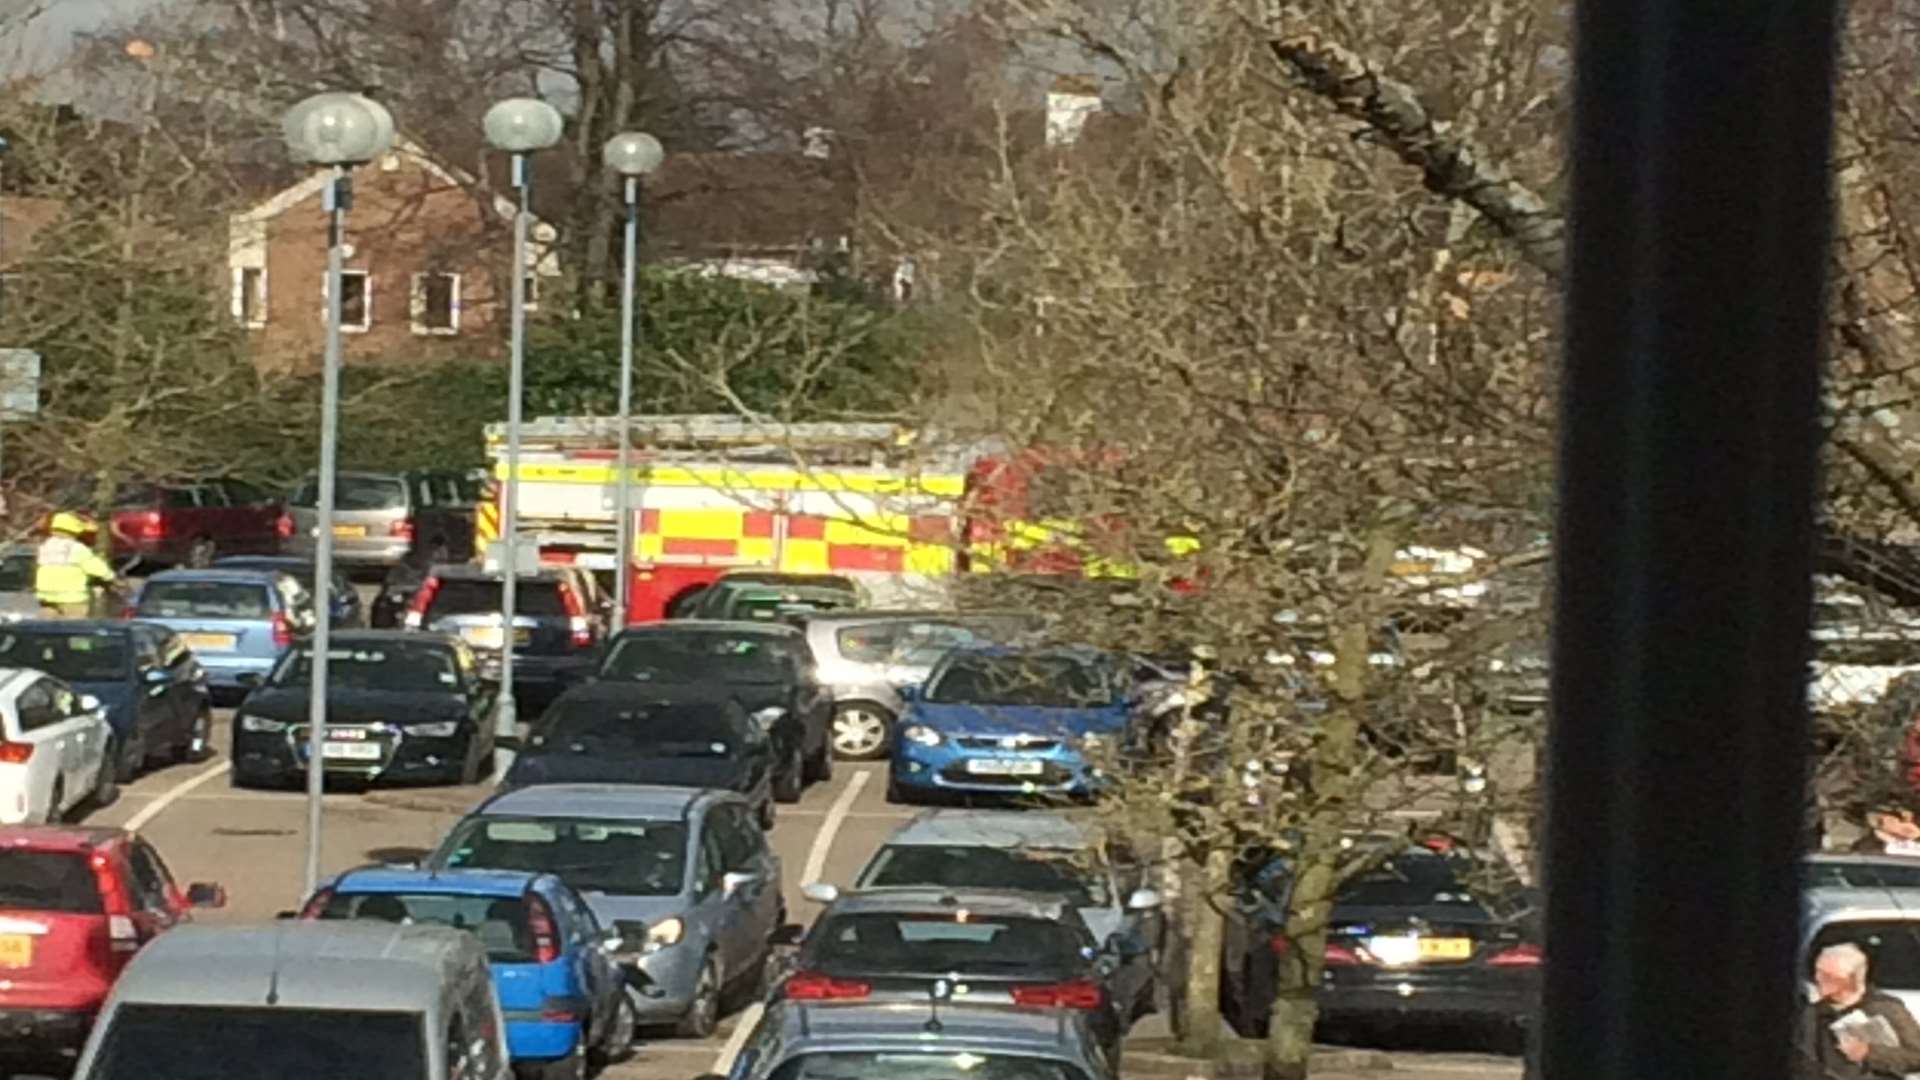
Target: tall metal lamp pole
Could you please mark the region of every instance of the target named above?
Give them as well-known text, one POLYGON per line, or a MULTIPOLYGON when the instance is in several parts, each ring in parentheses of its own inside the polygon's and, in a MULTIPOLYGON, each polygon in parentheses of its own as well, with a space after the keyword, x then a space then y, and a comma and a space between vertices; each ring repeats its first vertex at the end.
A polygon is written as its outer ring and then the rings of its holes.
MULTIPOLYGON (((351 204, 350 167, 376 159, 390 148, 394 134, 393 118, 385 108, 361 95, 340 92, 315 95, 294 106, 283 118, 283 137, 295 161, 324 166, 331 176, 323 194, 323 207, 328 216, 326 291, 327 304, 317 508, 316 580, 323 591, 332 577, 340 370, 342 365, 342 275, 344 258, 343 219, 351 204)), ((330 605, 322 603, 310 647, 312 651, 306 768, 308 811, 305 881, 306 895, 310 895, 319 884, 331 618, 330 605)))
POLYGON ((632 391, 637 315, 637 280, 639 196, 642 179, 659 168, 665 155, 660 143, 646 133, 621 133, 606 142, 602 156, 606 165, 624 178, 624 194, 626 209, 622 319, 621 371, 619 385, 619 444, 618 448, 616 592, 613 623, 616 631, 626 625, 629 611, 630 579, 633 559, 631 433, 632 391))

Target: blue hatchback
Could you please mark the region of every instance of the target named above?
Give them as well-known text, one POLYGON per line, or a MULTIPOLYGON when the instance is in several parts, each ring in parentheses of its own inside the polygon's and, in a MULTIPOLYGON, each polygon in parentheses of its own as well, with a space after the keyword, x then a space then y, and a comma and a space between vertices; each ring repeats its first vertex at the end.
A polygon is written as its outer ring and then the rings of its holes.
POLYGON ((474 932, 487 949, 496 989, 506 1021, 509 1055, 522 1075, 574 1080, 585 1075, 589 1057, 600 1063, 627 1055, 635 1038, 636 1016, 623 973, 612 954, 617 942, 601 927, 583 900, 555 875, 493 870, 429 871, 371 868, 345 872, 317 890, 300 913, 302 919, 374 919, 401 923, 442 925, 474 932))
POLYGON ((1089 649, 980 647, 955 650, 937 665, 922 687, 903 693, 907 706, 898 724, 889 773, 889 799, 901 803, 943 793, 974 794, 1091 796, 1106 783, 1085 753, 1103 743, 1114 745, 1124 736, 1133 705, 1127 667, 1115 656, 1089 649))
POLYGON ((163 626, 177 633, 203 666, 214 690, 241 690, 269 672, 284 649, 313 630, 317 621, 312 596, 293 575, 277 570, 185 569, 156 573, 145 582, 129 606, 130 617, 163 626))

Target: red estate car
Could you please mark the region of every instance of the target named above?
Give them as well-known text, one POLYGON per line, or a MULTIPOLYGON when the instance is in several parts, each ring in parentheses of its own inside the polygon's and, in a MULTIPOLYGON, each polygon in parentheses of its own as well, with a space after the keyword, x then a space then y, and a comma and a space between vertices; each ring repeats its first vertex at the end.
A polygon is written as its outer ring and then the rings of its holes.
POLYGON ((112 828, 0 826, 0 1076, 24 1066, 69 1071, 93 1020, 125 964, 145 942, 190 917, 190 908, 223 906, 226 896, 216 884, 194 884, 182 893, 154 848, 136 834, 112 828))
POLYGON ((134 558, 155 565, 209 566, 218 555, 277 554, 282 546, 283 500, 236 481, 218 480, 194 484, 129 486, 120 493, 111 520, 114 559, 134 558))

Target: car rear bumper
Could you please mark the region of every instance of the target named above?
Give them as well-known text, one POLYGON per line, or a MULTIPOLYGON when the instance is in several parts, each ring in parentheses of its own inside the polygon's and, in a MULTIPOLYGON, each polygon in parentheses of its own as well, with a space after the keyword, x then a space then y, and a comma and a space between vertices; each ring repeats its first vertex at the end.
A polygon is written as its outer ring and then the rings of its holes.
POLYGON ((0 1061, 22 1059, 39 1061, 75 1058, 84 1043, 95 1015, 93 1009, 83 1011, 0 1007, 0 1061))
MULTIPOLYGON (((391 567, 401 562, 410 550, 410 541, 402 538, 381 537, 362 539, 335 537, 333 557, 337 565, 361 567, 391 567)), ((296 534, 284 542, 283 549, 287 554, 312 559, 316 554, 316 537, 296 529, 296 534)))
POLYGON ((1386 973, 1362 979, 1338 979, 1324 984, 1317 996, 1321 1019, 1339 1021, 1423 1020, 1510 1023, 1522 1022, 1534 1012, 1538 1001, 1538 980, 1530 978, 1462 978, 1432 979, 1409 973, 1401 977, 1386 973))
MULTIPOLYGON (((593 661, 591 655, 571 656, 551 656, 516 652, 514 656, 514 684, 516 689, 524 687, 563 687, 572 685, 590 673, 593 661)), ((497 652, 476 650, 482 678, 494 682, 499 681, 501 674, 501 655, 497 652)))
POLYGON ((196 657, 205 671, 209 686, 225 689, 241 689, 241 677, 250 674, 263 676, 270 672, 277 661, 277 657, 265 657, 236 654, 206 653, 195 653, 196 657))

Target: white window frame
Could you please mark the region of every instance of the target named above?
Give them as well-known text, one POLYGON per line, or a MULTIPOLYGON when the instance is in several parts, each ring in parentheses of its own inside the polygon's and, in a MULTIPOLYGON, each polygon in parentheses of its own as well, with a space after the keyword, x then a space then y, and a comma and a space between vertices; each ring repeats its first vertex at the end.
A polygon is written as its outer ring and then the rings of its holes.
POLYGON ((412 274, 410 313, 413 334, 423 336, 452 336, 460 333, 462 296, 462 275, 454 272, 431 271, 412 274), (426 322, 427 280, 436 277, 451 278, 449 325, 444 327, 433 327, 426 322))
MULTIPOLYGON (((372 328, 374 316, 374 295, 372 275, 370 271, 359 269, 345 269, 343 273, 343 285, 345 278, 357 276, 363 279, 363 320, 359 323, 347 321, 343 310, 342 330, 346 333, 366 333, 372 328)), ((327 276, 323 273, 321 279, 322 304, 321 313, 322 326, 325 325, 329 301, 327 294, 327 276)))
POLYGON ((232 268, 231 299, 232 318, 248 329, 260 329, 265 327, 269 318, 268 301, 268 270, 263 266, 238 266, 232 268), (253 292, 253 297, 256 317, 250 319, 247 315, 246 278, 250 272, 258 275, 253 292))

